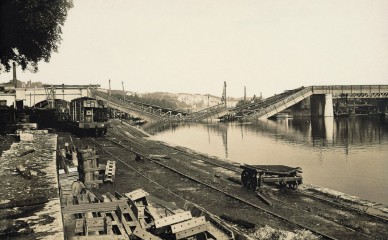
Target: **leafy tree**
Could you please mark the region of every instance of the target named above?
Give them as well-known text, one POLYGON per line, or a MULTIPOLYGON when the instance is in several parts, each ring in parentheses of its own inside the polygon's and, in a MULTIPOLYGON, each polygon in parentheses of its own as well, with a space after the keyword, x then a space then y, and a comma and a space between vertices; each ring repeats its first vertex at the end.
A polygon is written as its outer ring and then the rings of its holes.
POLYGON ((62 27, 66 18, 67 12, 73 5, 72 0, 0 0, 0 71, 9 71, 13 61, 20 65, 23 70, 27 68, 35 72, 38 70, 38 62, 42 60, 49 62, 52 51, 56 52, 61 39, 62 27))

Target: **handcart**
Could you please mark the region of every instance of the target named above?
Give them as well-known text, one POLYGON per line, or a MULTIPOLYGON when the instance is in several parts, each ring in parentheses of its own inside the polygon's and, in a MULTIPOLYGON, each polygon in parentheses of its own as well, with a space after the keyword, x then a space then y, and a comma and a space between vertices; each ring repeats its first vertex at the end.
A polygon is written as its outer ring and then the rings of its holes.
POLYGON ((281 165, 242 165, 239 167, 243 169, 241 176, 241 181, 243 186, 251 189, 255 191, 259 187, 264 183, 276 183, 280 185, 280 187, 288 187, 293 190, 297 189, 300 184, 302 184, 303 180, 302 175, 301 177, 302 169, 299 167, 295 167, 297 168, 281 165))

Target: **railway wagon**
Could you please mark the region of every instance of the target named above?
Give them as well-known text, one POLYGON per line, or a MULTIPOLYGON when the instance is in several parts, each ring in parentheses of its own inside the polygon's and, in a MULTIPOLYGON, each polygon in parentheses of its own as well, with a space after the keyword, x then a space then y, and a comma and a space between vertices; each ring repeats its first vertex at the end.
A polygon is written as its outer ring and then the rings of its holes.
POLYGON ((255 190, 259 187, 264 183, 276 183, 280 185, 280 187, 287 187, 287 186, 291 189, 297 189, 299 185, 303 183, 303 179, 301 175, 302 169, 299 167, 294 168, 292 167, 281 165, 242 165, 239 167, 243 169, 241 176, 241 181, 244 187, 249 188, 255 190))
POLYGON ((83 135, 90 135, 101 136, 106 134, 109 126, 109 118, 108 111, 101 100, 97 100, 93 98, 87 97, 80 97, 82 98, 73 99, 70 103, 70 107, 69 111, 70 117, 70 121, 67 121, 67 124, 74 129, 76 133, 83 135))

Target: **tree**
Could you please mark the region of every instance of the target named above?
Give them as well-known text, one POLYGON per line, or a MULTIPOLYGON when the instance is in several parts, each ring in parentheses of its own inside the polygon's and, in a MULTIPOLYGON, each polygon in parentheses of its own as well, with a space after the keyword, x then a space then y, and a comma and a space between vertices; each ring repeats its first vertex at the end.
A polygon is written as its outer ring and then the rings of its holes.
POLYGON ((67 12, 73 5, 71 0, 0 0, 0 72, 5 71, 10 71, 12 62, 16 62, 24 70, 27 68, 35 72, 38 72, 38 62, 42 60, 49 62, 52 51, 57 52, 61 37, 62 32, 61 28, 66 20, 67 12))

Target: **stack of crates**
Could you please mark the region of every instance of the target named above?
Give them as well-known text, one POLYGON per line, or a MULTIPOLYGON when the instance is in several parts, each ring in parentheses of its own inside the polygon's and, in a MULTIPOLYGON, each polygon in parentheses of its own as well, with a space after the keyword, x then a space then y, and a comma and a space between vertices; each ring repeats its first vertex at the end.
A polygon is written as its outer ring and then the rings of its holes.
POLYGON ((105 170, 105 165, 101 164, 98 163, 98 159, 99 157, 95 150, 96 149, 88 148, 87 149, 83 149, 79 150, 79 154, 80 156, 79 158, 82 163, 78 165, 83 167, 82 168, 82 178, 85 185, 86 186, 90 188, 91 187, 98 187, 98 184, 102 184, 102 180, 100 180, 100 176, 99 173, 101 170, 105 170))

